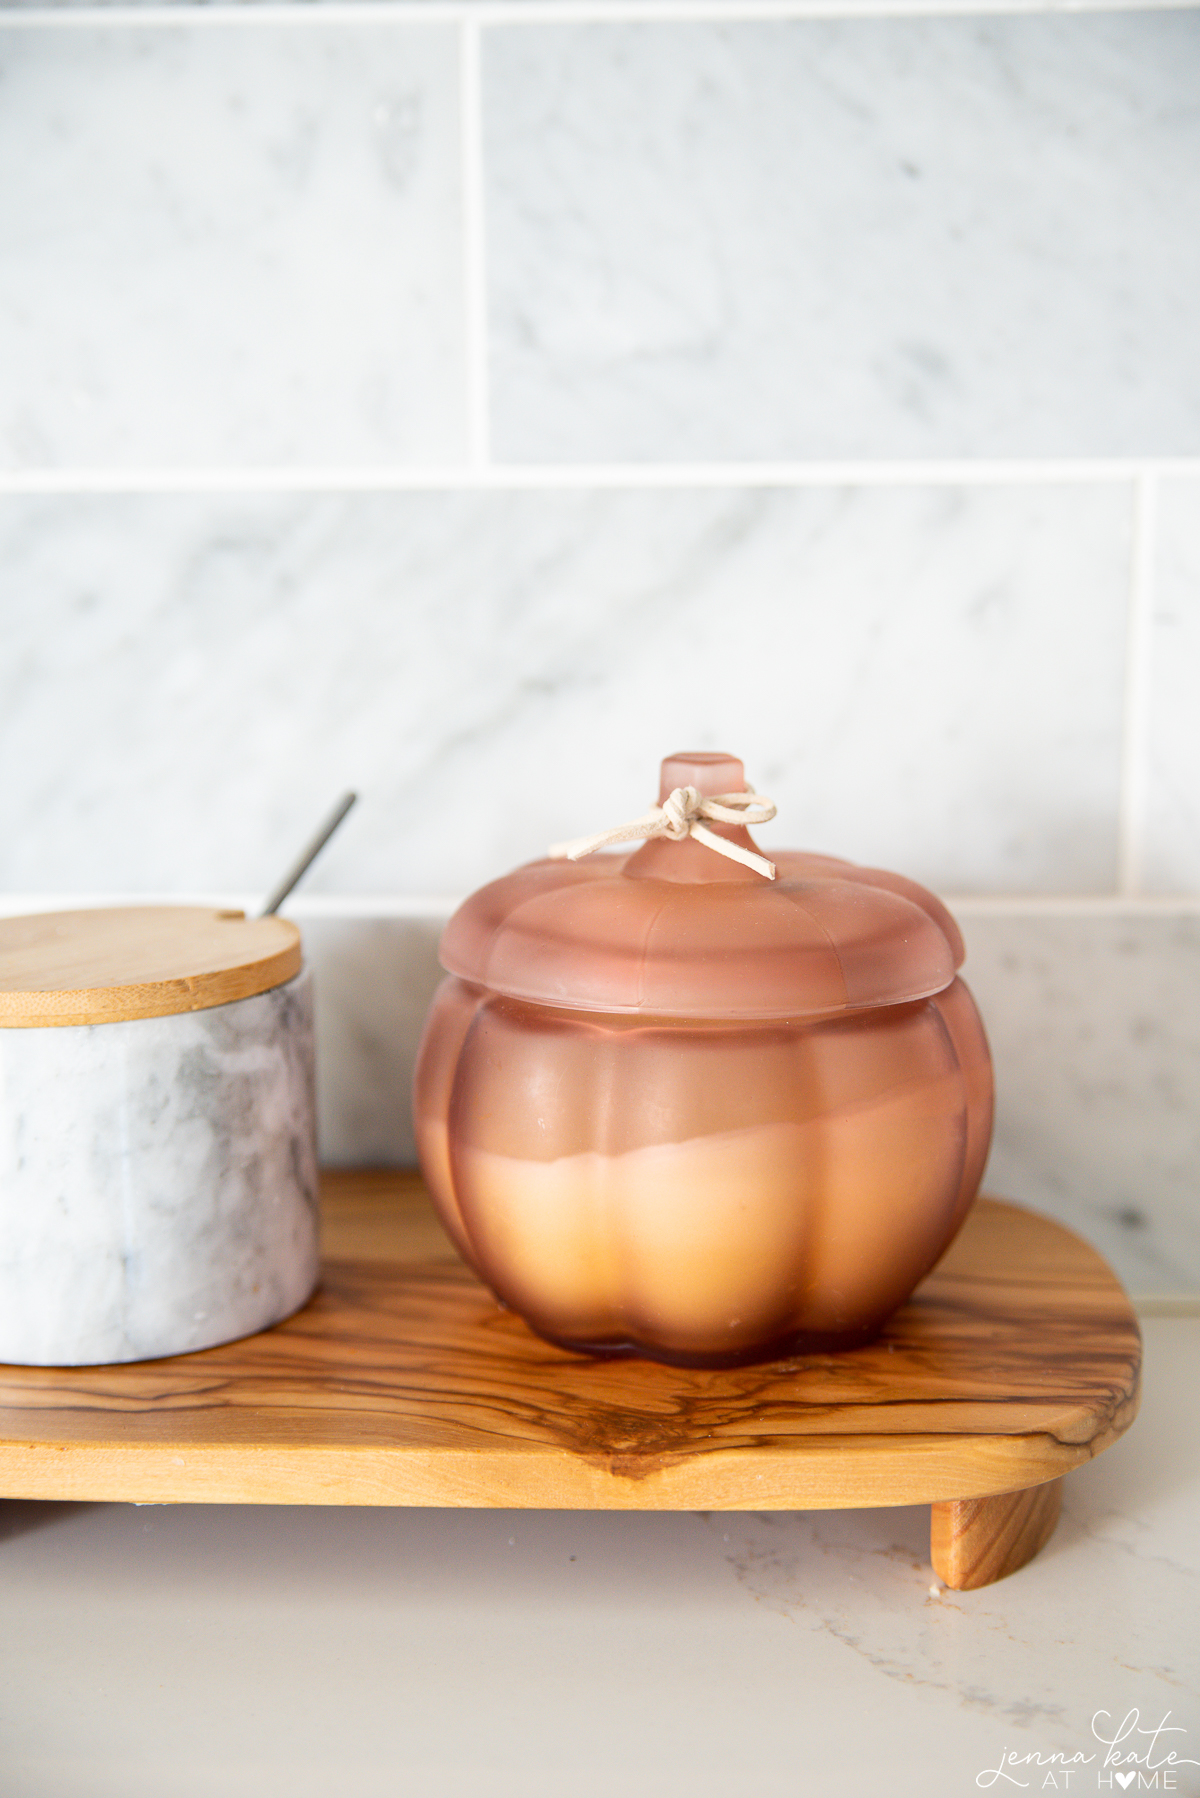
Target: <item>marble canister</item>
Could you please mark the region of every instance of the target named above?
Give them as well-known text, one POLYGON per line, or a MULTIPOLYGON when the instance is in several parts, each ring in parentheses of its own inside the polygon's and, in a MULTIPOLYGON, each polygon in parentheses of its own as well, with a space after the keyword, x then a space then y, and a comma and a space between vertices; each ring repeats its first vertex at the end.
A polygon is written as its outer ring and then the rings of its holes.
POLYGON ((252 1333, 289 1315, 308 1299, 317 1279, 318 1223, 311 985, 307 970, 267 990, 199 1009, 99 1023, 0 1029, 0 1363, 78 1365, 147 1359, 195 1350, 252 1333))

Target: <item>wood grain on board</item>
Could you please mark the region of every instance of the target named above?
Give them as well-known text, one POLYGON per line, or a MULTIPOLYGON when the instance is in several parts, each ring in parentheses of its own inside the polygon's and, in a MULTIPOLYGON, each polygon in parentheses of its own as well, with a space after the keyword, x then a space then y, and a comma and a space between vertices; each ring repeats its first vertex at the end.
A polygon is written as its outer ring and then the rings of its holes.
POLYGON ((275 916, 247 920, 242 912, 174 905, 141 906, 48 913, 0 919, 0 1027, 19 1028, 95 1024, 169 1015, 204 1009, 262 993, 296 976, 302 965, 300 934, 296 926, 275 916))
POLYGON ((1050 1539, 1057 1524, 1062 1504, 1062 1479, 1019 1491, 992 1496, 936 1503, 931 1508, 931 1560, 934 1569, 949 1587, 960 1590, 974 1590, 1008 1576, 1028 1563, 1050 1539))
POLYGON ((637 1359, 591 1360, 546 1344, 494 1301, 447 1244, 416 1174, 344 1171, 324 1177, 325 1263, 318 1295, 292 1319, 247 1340, 159 1362, 79 1370, 0 1368, 0 1495, 67 1499, 689 1509, 835 1508, 966 1499, 1050 1482, 1110 1445, 1136 1412, 1141 1340, 1129 1301, 1101 1257, 1067 1229, 1009 1203, 981 1199, 943 1262, 870 1346, 725 1371, 676 1369, 637 1359))

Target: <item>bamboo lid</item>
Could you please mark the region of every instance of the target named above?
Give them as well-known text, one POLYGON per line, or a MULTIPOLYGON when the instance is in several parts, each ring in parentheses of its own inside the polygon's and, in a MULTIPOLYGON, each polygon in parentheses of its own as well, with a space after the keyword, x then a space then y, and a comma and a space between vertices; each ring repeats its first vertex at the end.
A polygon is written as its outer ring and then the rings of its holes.
POLYGON ((0 1028, 83 1025, 171 1015, 210 1008, 267 991, 296 976, 303 961, 298 927, 274 915, 250 920, 242 912, 185 906, 150 906, 49 913, 0 920, 0 1028))

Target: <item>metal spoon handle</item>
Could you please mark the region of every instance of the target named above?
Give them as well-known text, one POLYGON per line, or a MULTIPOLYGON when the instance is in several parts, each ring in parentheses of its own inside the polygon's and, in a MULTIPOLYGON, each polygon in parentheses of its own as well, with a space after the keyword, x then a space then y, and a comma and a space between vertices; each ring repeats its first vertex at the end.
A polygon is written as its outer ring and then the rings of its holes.
POLYGON ((271 895, 261 914, 265 917, 275 914, 302 878, 355 803, 358 795, 352 791, 345 794, 271 895))

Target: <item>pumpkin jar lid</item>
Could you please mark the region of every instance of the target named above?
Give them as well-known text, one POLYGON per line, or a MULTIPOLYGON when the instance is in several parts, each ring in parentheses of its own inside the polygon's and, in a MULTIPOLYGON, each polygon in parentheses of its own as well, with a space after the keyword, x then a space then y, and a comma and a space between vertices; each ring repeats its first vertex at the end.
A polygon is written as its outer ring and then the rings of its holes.
POLYGON ((148 906, 57 912, 0 919, 0 1027, 86 1025, 183 1013, 212 1007, 261 993, 292 979, 301 969, 301 936, 296 926, 274 915, 248 920, 242 912, 187 906, 148 906))
POLYGON ((775 807, 747 788, 741 761, 724 754, 685 751, 663 761, 659 803, 635 823, 562 848, 481 888, 458 908, 441 938, 440 961, 449 973, 496 992, 546 1006, 613 1013, 721 1019, 816 1019, 926 998, 948 987, 964 957, 963 941, 949 912, 930 892, 904 877, 821 855, 788 851, 767 859, 740 820, 764 821, 775 807), (620 839, 641 838, 639 846, 616 855, 591 852, 620 839))

